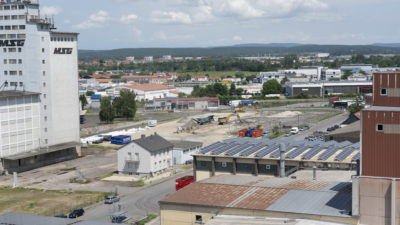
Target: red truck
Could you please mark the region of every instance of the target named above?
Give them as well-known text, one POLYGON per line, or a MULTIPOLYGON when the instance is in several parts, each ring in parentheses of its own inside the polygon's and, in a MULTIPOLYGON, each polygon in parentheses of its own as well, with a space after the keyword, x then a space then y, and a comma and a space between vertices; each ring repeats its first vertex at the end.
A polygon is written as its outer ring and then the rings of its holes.
POLYGON ((189 184, 194 182, 194 177, 192 176, 186 176, 176 179, 176 184, 175 182, 176 190, 177 191, 186 186, 189 185, 189 184))

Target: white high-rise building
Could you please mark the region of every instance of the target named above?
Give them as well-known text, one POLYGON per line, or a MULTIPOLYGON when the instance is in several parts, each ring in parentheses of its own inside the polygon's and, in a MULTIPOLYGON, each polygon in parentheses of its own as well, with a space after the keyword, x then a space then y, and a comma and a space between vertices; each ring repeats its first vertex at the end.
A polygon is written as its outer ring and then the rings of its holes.
POLYGON ((52 19, 41 17, 39 3, 27 0, 1 0, 0 5, 0 128, 0 171, 20 171, 51 163, 76 157, 76 148, 79 142, 79 113, 78 80, 78 62, 77 33, 56 32, 52 19))

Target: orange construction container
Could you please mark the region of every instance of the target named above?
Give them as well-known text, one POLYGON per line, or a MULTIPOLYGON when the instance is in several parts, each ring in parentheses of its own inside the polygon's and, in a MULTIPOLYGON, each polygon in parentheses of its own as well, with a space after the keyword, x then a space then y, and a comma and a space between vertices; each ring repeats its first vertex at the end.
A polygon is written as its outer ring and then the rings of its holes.
POLYGON ((239 137, 245 137, 246 135, 246 129, 242 129, 241 131, 240 129, 238 133, 239 137))
POLYGON ((256 137, 254 138, 258 137, 261 137, 263 134, 263 129, 255 129, 257 130, 253 130, 252 133, 252 137, 256 137))

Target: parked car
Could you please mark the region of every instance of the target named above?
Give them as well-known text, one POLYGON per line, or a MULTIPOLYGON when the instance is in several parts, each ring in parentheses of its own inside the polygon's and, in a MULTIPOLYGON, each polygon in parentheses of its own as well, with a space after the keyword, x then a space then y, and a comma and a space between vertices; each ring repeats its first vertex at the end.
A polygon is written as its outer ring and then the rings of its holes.
POLYGON ((285 134, 285 137, 288 137, 292 135, 292 133, 288 132, 285 134))
POLYGON ((110 222, 115 223, 122 223, 128 218, 125 216, 113 216, 112 219, 112 221, 110 222))
POLYGON ((84 210, 81 208, 77 209, 76 209, 71 212, 68 216, 70 218, 76 218, 84 215, 84 210))
POLYGON ((304 131, 309 129, 309 127, 308 126, 304 126, 300 128, 300 131, 304 131))
POLYGON ((112 203, 117 202, 121 199, 117 196, 110 196, 106 197, 104 204, 105 203, 106 204, 114 204, 112 203))
POLYGON ((64 214, 58 214, 60 215, 56 215, 55 217, 60 218, 68 218, 68 216, 64 214))

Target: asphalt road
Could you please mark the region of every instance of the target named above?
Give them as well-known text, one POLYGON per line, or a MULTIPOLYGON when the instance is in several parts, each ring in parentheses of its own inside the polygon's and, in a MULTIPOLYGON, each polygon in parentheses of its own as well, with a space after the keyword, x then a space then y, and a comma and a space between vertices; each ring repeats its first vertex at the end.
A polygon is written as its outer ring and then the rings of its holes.
POLYGON ((174 175, 166 179, 161 180, 156 183, 148 185, 138 188, 133 187, 130 193, 129 192, 122 196, 120 202, 111 205, 107 205, 102 203, 97 204, 86 209, 85 215, 81 218, 84 220, 90 220, 106 222, 110 222, 110 215, 116 212, 125 212, 124 216, 130 218, 129 222, 137 221, 143 218, 148 214, 159 214, 159 206, 158 201, 162 199, 171 193, 175 192, 175 179, 184 176, 193 174, 192 170, 179 173, 174 175))
POLYGON ((339 125, 343 122, 348 118, 348 113, 344 113, 322 121, 310 127, 311 128, 305 131, 300 131, 298 134, 287 137, 282 137, 282 139, 287 139, 304 140, 305 137, 312 135, 314 131, 322 131, 326 132, 327 128, 331 127, 336 124, 339 125))

